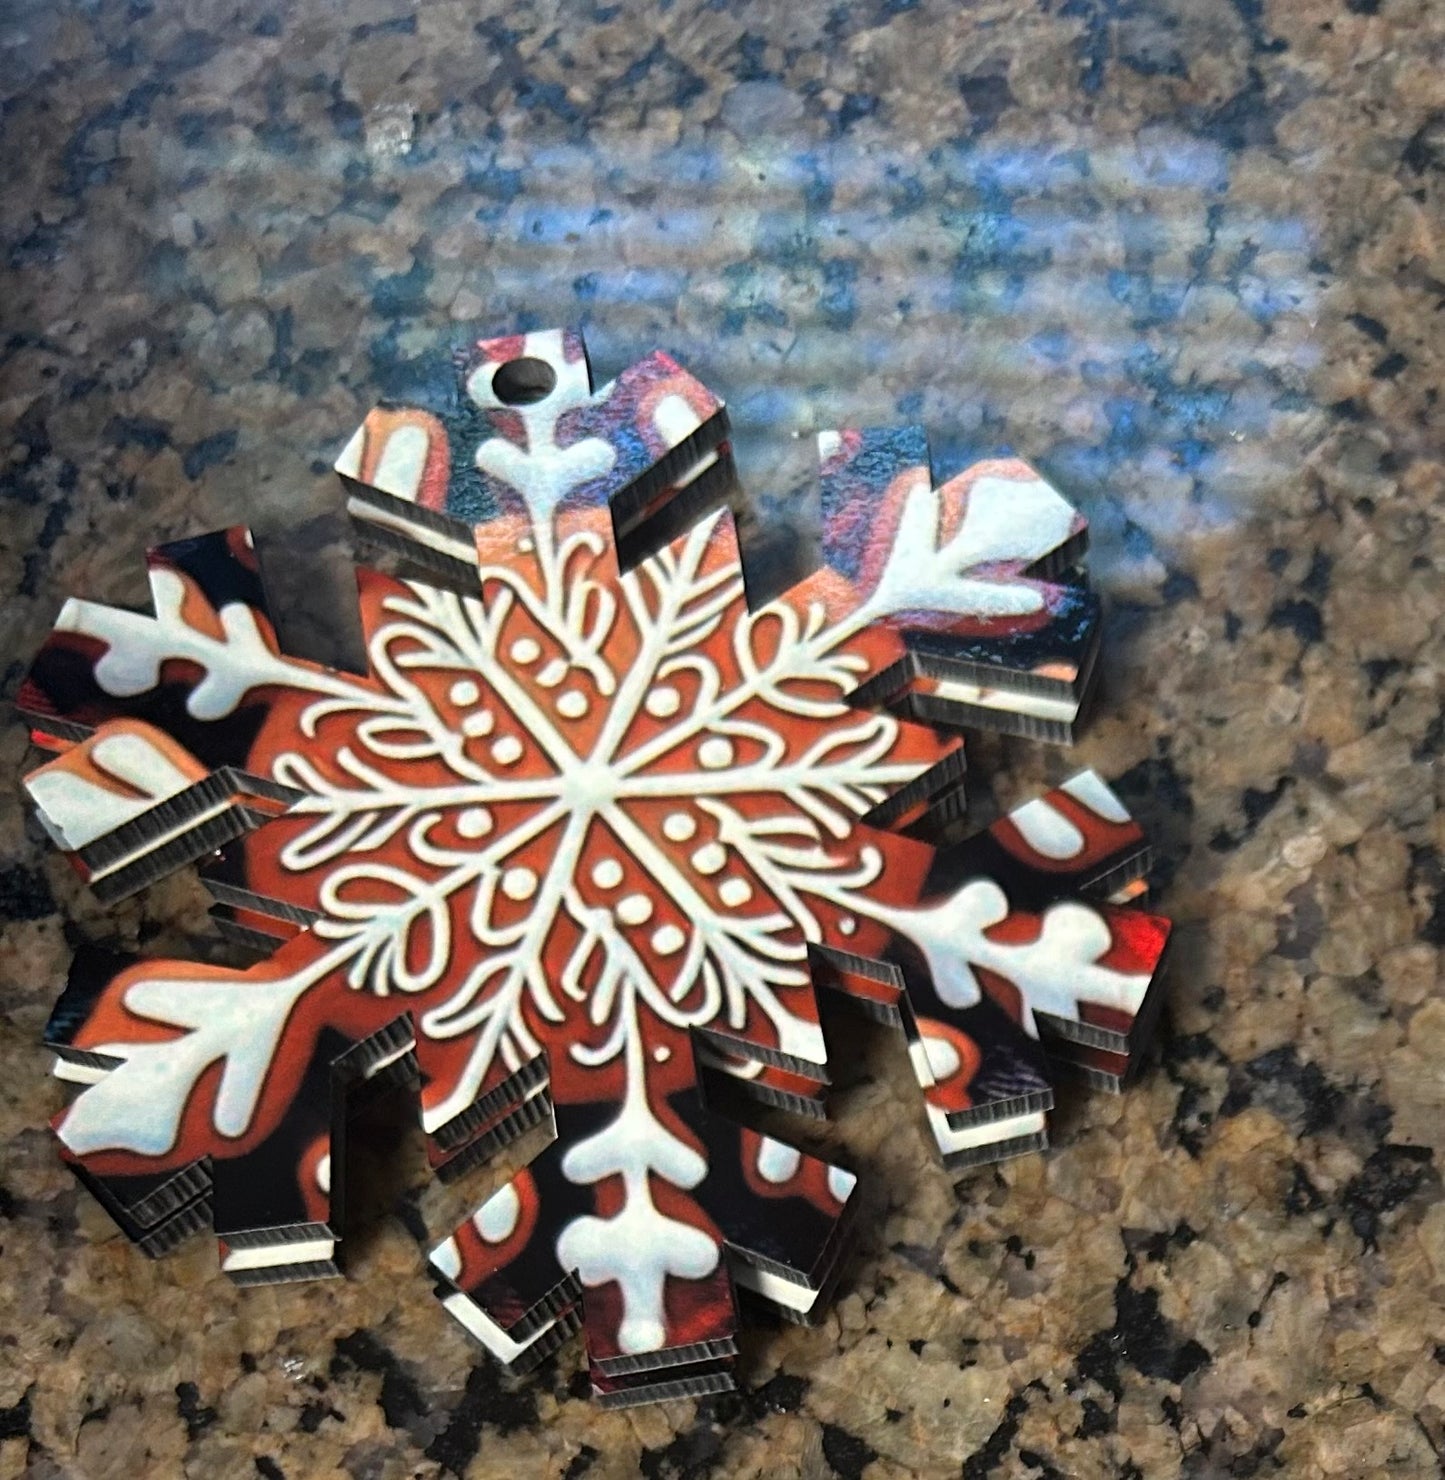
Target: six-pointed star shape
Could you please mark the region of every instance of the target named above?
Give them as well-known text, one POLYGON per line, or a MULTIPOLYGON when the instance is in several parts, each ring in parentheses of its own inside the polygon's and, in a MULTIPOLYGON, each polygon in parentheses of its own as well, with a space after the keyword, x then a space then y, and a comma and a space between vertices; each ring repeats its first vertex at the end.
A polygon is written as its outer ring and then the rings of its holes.
POLYGON ((935 490, 916 429, 821 436, 824 559, 812 575, 770 603, 750 610, 731 515, 712 506, 729 470, 722 405, 662 355, 595 392, 576 335, 482 342, 462 361, 452 402, 375 411, 340 460, 358 518, 467 588, 358 572, 367 672, 343 674, 286 655, 276 641, 247 532, 234 529, 152 551, 153 616, 71 601, 28 678, 21 704, 60 756, 27 780, 44 822, 99 890, 113 897, 200 856, 228 928, 268 952, 249 969, 80 957, 49 1029, 63 1072, 88 1086, 55 1123, 66 1155, 136 1241, 157 1251, 211 1219, 230 1274, 249 1282, 335 1270, 346 1099, 355 1090, 415 1079, 434 1162, 452 1174, 548 1117, 555 1140, 432 1253, 448 1307, 514 1371, 533 1363, 582 1325, 597 1390, 615 1402, 730 1386, 736 1289, 804 1320, 828 1298, 856 1203, 853 1175, 751 1130, 722 1111, 730 1095, 814 1111, 829 1074, 824 1000, 844 1000, 904 1029, 939 1149, 957 1167, 1043 1145, 1052 1065, 1120 1085, 1153 1018, 1166 922, 1126 906, 1144 872, 1143 838, 1106 785, 1086 772, 961 846, 935 847, 960 810, 961 746, 922 718, 1067 736, 1088 693, 1097 645, 1096 600, 1066 573, 1082 552, 1084 522, 1030 467, 1012 460, 980 464, 935 490))

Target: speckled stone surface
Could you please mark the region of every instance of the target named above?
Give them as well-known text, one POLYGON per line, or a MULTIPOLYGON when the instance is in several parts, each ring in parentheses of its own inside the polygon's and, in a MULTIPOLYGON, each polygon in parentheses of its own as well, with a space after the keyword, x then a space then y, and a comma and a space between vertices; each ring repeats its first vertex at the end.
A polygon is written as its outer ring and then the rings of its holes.
MULTIPOLYGON (((419 1250, 457 1204, 425 1184, 414 1139, 382 1128, 349 1282, 237 1292, 204 1239, 159 1265, 135 1256, 56 1163, 45 1122, 62 1101, 36 1040, 77 938, 209 955, 200 888, 180 877, 108 913, 89 899, 19 806, 24 727, 0 727, 0 1477, 805 1476, 1436 1476, 1445 1447, 1445 1016, 1440 798, 1445 318, 1445 10, 1424 0, 1109 0, 614 4, 12 0, 1 21, 0 665, 8 694, 68 592, 139 602, 146 543, 247 519, 280 573, 295 642, 319 655, 348 574, 330 458, 377 394, 404 390, 419 358, 462 331, 582 321, 604 375, 660 344, 730 400, 743 476, 765 519, 787 518, 803 432, 844 422, 925 421, 941 472, 1007 447, 1033 458, 1088 511, 1109 614, 1106 703, 1076 757, 1113 776, 1159 842, 1161 903, 1180 923, 1161 1061, 1124 1100, 1074 1096, 1055 1119, 1055 1148, 953 1184, 927 1155, 900 1046, 860 1034, 855 1074, 822 1141, 862 1170, 874 1214, 832 1317, 818 1330, 750 1330, 740 1396, 605 1415, 588 1400, 576 1348, 509 1390, 434 1304, 419 1250)), ((1071 763, 1057 752, 984 739, 970 758, 982 804, 1005 803, 1071 763)))

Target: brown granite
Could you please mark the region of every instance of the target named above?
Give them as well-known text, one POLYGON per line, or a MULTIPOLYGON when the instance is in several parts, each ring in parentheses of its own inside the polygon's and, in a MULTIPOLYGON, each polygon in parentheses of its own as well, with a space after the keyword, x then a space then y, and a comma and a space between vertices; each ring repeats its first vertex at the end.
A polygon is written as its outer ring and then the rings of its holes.
MULTIPOLYGON (((139 602, 144 544, 245 518, 283 569, 296 639, 323 652, 347 554, 327 463, 362 411, 454 330, 583 321, 603 372, 660 343, 731 401, 744 480, 777 520, 796 432, 844 422, 926 421, 941 471, 1007 446, 1034 458, 1089 512, 1110 621, 1106 701, 1077 758, 1113 776, 1160 842, 1162 900, 1181 933, 1159 1065, 1123 1101, 1078 1096, 1057 1117, 1053 1150, 951 1183, 928 1155, 896 1045, 860 1035, 856 1074, 824 1139, 861 1168, 876 1213, 834 1312, 819 1330, 751 1330, 740 1397, 604 1415, 587 1398, 576 1349, 509 1390, 433 1303, 419 1249, 449 1209, 402 1138, 400 1216, 379 1182, 347 1282, 236 1292, 203 1239, 159 1265, 135 1256, 58 1165, 45 1124, 62 1100, 36 1040, 76 939, 116 939, 149 952, 206 950, 202 891, 182 877, 108 912, 89 899, 19 807, 24 729, 0 727, 0 1016, 0 1477, 802 1476, 1436 1476, 1445 1447, 1445 999, 1441 993, 1442 370, 1445 366, 1445 10, 1424 0, 1073 0, 1035 5, 882 0, 847 5, 492 3, 14 0, 0 28, 4 341, 0 348, 0 628, 7 693, 68 592, 139 602)), ((970 751, 979 795, 1002 803, 1063 770, 1064 756, 986 739, 970 751)))

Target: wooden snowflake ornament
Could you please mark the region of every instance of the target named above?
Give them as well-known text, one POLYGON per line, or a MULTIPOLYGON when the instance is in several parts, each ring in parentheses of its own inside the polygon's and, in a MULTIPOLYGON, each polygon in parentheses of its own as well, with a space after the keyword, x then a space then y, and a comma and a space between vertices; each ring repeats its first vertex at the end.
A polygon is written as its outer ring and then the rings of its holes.
POLYGON ((820 1114, 829 1071, 826 1003, 845 1003, 903 1029, 939 1152, 957 1168, 1042 1146, 1058 1071, 1116 1089, 1130 1076, 1155 1016, 1167 923, 1136 908, 1147 859, 1142 833, 1104 782, 1087 770, 960 845, 939 842, 961 813, 961 743, 923 720, 1067 738, 1087 700, 1098 637, 1096 601, 1070 573, 1085 544, 1083 519, 1024 463, 986 462, 934 490, 920 431, 838 432, 820 437, 825 525, 821 567, 777 601, 750 611, 731 514, 708 508, 728 463, 722 403, 660 354, 594 392, 579 337, 564 331, 482 343, 458 361, 457 393, 445 405, 373 411, 339 461, 359 523, 466 581, 462 591, 358 571, 368 672, 344 674, 287 655, 275 639, 248 533, 236 529, 160 547, 151 553, 152 615, 72 600, 31 670, 20 702, 55 757, 26 780, 45 827, 107 899, 198 860, 225 930, 265 953, 248 969, 80 954, 47 1032, 60 1072, 83 1089, 54 1122, 63 1153, 132 1239, 153 1254, 211 1222, 227 1273, 246 1283, 335 1272, 348 1101, 387 1083, 414 1084, 434 1165, 451 1176, 544 1120, 552 1143, 431 1253, 446 1305, 511 1371, 525 1370, 581 1327, 598 1395, 622 1403, 731 1387, 738 1291, 793 1319, 812 1320, 837 1282, 856 1200, 853 1174, 742 1126, 726 1110, 749 1100, 820 1114))

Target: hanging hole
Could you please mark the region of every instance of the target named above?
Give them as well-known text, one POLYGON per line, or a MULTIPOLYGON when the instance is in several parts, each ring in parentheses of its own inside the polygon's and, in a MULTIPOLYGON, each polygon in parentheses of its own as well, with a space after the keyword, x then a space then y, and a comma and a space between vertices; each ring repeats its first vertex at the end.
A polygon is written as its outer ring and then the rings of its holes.
POLYGON ((516 406, 535 404, 549 395, 556 385, 556 373, 550 364, 538 358, 524 357, 503 363, 494 374, 492 388, 494 396, 505 405, 516 406))

